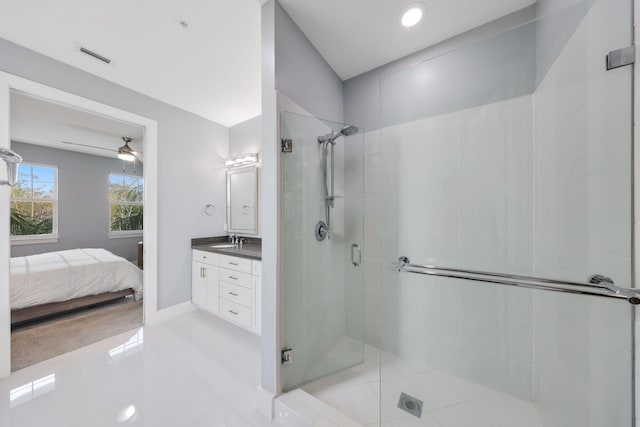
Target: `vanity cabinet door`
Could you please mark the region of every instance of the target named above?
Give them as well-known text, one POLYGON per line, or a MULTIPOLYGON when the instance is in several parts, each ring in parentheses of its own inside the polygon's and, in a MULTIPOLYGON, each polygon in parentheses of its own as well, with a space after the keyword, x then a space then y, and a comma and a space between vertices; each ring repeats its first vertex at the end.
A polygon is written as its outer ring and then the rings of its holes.
POLYGON ((211 268, 208 265, 197 261, 192 261, 192 302, 204 308, 207 307, 208 296, 207 275, 207 268, 211 268))

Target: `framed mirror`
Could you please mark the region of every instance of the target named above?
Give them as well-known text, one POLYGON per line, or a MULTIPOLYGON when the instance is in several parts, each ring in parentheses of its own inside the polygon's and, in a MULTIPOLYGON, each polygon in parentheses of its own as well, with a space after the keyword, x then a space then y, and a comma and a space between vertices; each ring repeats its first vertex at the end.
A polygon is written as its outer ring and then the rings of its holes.
POLYGON ((231 169, 227 171, 227 228, 228 232, 249 235, 256 235, 258 232, 258 174, 257 166, 253 166, 231 169))

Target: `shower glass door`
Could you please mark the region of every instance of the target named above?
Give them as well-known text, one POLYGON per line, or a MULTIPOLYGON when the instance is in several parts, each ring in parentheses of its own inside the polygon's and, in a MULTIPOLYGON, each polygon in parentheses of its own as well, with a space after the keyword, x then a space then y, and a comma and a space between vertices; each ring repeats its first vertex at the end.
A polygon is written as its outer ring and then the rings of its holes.
POLYGON ((607 276, 620 287, 633 287, 633 214, 632 65, 607 71, 605 57, 611 51, 633 45, 631 0, 580 1, 490 38, 486 38, 386 76, 381 82, 383 128, 379 129, 380 187, 382 254, 379 308, 367 309, 367 325, 378 322, 380 331, 367 342, 379 348, 382 360, 380 385, 381 421, 394 425, 436 425, 446 427, 631 427, 633 411, 633 335, 634 307, 627 300, 518 287, 519 276, 585 283, 595 274, 607 276), (402 255, 415 267, 400 272, 383 269, 396 261, 402 255), (471 281, 469 271, 497 273, 500 277, 475 274, 471 281))
POLYGON ((359 129, 298 114, 282 113, 281 136, 289 145, 281 155, 282 181, 282 201, 283 310, 284 348, 290 349, 291 361, 283 366, 283 389, 288 391, 311 381, 362 363, 364 359, 364 309, 362 256, 363 236, 363 134, 359 129))

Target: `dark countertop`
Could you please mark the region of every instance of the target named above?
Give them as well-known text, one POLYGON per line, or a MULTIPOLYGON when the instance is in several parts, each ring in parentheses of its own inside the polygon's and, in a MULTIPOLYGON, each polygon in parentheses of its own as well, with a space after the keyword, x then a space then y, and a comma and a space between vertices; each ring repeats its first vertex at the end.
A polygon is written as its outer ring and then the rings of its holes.
POLYGON ((257 260, 261 260, 261 239, 257 238, 247 238, 247 243, 243 244, 242 248, 238 247, 234 248, 216 248, 211 246, 216 244, 229 244, 228 236, 220 236, 218 237, 213 237, 192 239, 191 244, 192 249, 209 252, 257 260))

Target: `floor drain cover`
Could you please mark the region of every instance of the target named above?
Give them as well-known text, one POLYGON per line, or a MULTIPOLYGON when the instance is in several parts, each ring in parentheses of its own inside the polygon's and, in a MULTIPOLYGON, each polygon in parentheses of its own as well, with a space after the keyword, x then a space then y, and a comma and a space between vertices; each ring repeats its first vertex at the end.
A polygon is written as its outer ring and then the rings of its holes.
POLYGON ((407 394, 401 393, 397 406, 401 409, 418 418, 420 418, 422 413, 423 402, 422 401, 407 394))

